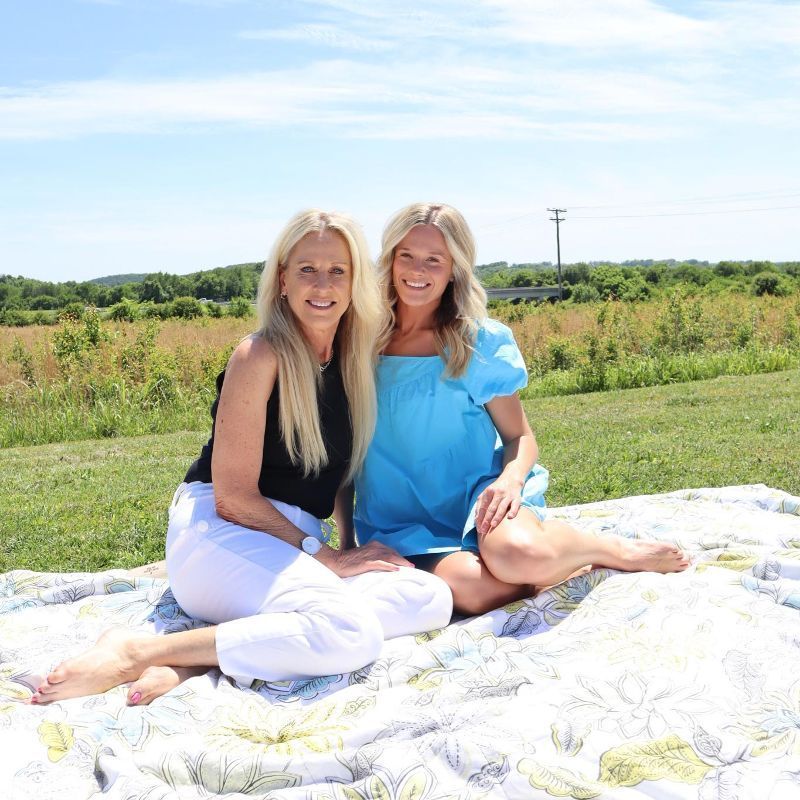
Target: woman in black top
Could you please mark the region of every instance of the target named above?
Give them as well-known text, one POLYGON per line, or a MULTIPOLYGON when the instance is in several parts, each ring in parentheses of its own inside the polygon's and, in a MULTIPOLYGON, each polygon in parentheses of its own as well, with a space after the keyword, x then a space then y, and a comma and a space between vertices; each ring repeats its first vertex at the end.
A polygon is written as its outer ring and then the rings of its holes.
POLYGON ((375 423, 373 352, 380 305, 375 279, 358 226, 342 215, 310 211, 295 216, 281 233, 263 270, 259 294, 260 330, 239 343, 218 383, 219 394, 212 408, 212 436, 176 493, 171 507, 166 551, 170 585, 178 603, 193 617, 213 624, 160 637, 108 632, 86 653, 59 665, 43 682, 31 702, 42 703, 101 692, 130 681, 129 703, 146 703, 191 674, 213 665, 240 681, 277 681, 341 673, 358 669, 376 658, 384 638, 441 627, 449 621, 453 600, 445 582, 419 570, 389 547, 376 543, 354 548, 351 516, 353 476, 362 463, 375 423), (341 550, 327 545, 323 519, 333 514, 338 524, 341 550))

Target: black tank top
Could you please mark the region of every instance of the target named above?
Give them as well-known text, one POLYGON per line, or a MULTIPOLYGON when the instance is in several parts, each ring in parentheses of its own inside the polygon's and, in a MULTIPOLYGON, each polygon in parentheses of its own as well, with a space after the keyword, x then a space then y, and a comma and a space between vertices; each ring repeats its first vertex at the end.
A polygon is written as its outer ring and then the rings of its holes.
MULTIPOLYGON (((321 387, 318 396, 322 435, 329 461, 317 475, 303 476, 301 466, 292 464, 280 433, 279 416, 280 391, 277 379, 267 403, 266 420, 261 468, 258 485, 262 495, 299 507, 318 518, 324 519, 332 515, 336 493, 348 468, 352 449, 352 429, 348 404, 340 371, 337 353, 321 376, 321 387)), ((211 467, 217 409, 225 374, 224 370, 216 379, 217 396, 211 408, 212 422, 211 438, 203 447, 199 458, 192 464, 184 478, 186 482, 197 481, 213 483, 211 467)))

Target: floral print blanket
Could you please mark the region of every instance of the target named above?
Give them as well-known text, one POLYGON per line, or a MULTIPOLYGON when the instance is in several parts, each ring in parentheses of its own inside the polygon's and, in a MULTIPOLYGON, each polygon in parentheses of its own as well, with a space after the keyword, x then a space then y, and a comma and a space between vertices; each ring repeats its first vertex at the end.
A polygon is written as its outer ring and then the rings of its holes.
POLYGON ((193 625, 176 605, 164 580, 130 578, 118 570, 96 574, 38 574, 19 570, 0 576, 0 795, 4 800, 159 799, 216 797, 321 800, 428 800, 496 798, 711 798, 780 800, 800 797, 800 498, 762 486, 741 486, 629 498, 551 510, 552 514, 603 534, 645 535, 678 543, 692 555, 693 566, 681 575, 627 574, 598 569, 527 600, 428 634, 387 642, 378 661, 357 672, 311 680, 239 687, 213 669, 145 707, 126 707, 124 688, 48 706, 27 705, 32 686, 51 665, 87 647, 110 625, 167 633, 193 625))

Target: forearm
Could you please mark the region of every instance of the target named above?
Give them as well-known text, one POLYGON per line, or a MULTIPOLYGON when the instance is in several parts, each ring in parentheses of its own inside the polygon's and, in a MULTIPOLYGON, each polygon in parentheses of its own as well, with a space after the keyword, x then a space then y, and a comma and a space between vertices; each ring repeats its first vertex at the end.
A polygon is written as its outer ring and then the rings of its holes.
POLYGON ((503 454, 503 468, 502 473, 503 477, 522 486, 525 482, 531 470, 538 460, 538 446, 534 434, 524 434, 504 445, 503 454))
POLYGON ((265 532, 282 540, 295 547, 300 547, 302 540, 308 535, 293 524, 282 514, 275 507, 269 500, 258 492, 224 491, 215 486, 216 511, 219 516, 228 521, 255 530, 265 532))

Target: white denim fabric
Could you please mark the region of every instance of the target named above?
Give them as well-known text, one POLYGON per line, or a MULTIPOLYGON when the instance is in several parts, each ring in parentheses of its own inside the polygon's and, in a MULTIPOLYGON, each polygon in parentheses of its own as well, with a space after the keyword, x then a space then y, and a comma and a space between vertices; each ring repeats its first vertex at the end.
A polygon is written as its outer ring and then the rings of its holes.
MULTIPOLYGON (((443 580, 424 571, 405 567, 395 572, 371 572, 343 579, 305 553, 274 536, 229 522, 216 515, 213 485, 195 482, 179 486, 170 509, 166 553, 170 586, 179 605, 191 616, 217 625, 216 644, 220 670, 240 682, 290 680, 345 673, 361 668, 378 657, 384 639, 440 628, 449 622, 452 612, 452 594, 443 580)), ((322 539, 326 538, 321 521, 295 506, 271 500, 279 511, 304 532, 322 539)))

